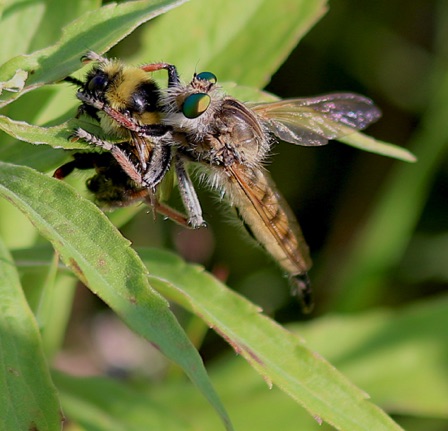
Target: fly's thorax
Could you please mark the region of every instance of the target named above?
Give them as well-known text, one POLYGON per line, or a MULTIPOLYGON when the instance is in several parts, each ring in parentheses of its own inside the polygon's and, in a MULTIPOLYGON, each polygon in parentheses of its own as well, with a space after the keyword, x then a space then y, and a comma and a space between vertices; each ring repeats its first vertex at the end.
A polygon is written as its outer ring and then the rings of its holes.
POLYGON ((210 122, 208 133, 202 136, 200 141, 195 137, 197 142, 196 147, 209 154, 208 160, 212 164, 217 164, 227 166, 234 164, 240 164, 258 169, 262 163, 269 148, 269 138, 255 114, 242 103, 230 97, 222 98, 219 105, 216 105, 208 118, 210 122))
POLYGON ((219 116, 221 121, 220 130, 224 139, 225 146, 233 148, 238 157, 239 163, 250 167, 257 168, 264 160, 270 148, 270 141, 269 136, 266 132, 262 122, 261 122, 256 114, 242 103, 231 97, 224 98, 219 116))
POLYGON ((170 90, 168 94, 173 98, 167 100, 167 110, 163 122, 185 137, 181 145, 190 155, 193 159, 207 162, 213 165, 223 165, 228 166, 234 163, 238 163, 255 167, 262 163, 269 150, 270 145, 269 136, 266 132, 263 125, 254 112, 249 109, 242 103, 230 97, 221 97, 213 99, 205 112, 196 118, 187 118, 180 110, 178 101, 184 98, 182 94, 175 96, 178 91, 170 90))
POLYGON ((211 167, 202 163, 194 163, 194 173, 200 183, 210 188, 210 189, 218 191, 218 195, 222 200, 225 196, 231 205, 233 205, 231 190, 229 187, 229 176, 224 167, 220 166, 211 167))

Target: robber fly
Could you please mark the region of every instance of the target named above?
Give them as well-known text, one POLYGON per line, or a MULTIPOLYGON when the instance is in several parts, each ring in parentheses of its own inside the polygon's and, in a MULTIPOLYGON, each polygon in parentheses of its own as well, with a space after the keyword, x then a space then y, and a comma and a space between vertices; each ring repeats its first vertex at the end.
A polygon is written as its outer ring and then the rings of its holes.
MULTIPOLYGON (((245 104, 223 93, 217 84, 217 77, 210 72, 196 73, 189 84, 182 84, 175 67, 164 62, 145 66, 144 71, 168 70, 168 87, 160 101, 162 130, 140 124, 133 116, 115 109, 110 103, 103 103, 97 98, 84 93, 77 95, 86 106, 102 112, 125 129, 142 138, 153 142, 153 136, 160 138, 155 145, 159 152, 171 150, 171 160, 174 160, 180 193, 190 226, 196 228, 203 225, 202 210, 193 185, 188 175, 186 164, 196 162, 204 168, 210 184, 221 192, 237 210, 245 225, 255 238, 289 275, 295 293, 302 301, 305 310, 312 307, 310 282, 307 273, 311 266, 309 250, 294 215, 285 201, 281 196, 263 165, 275 137, 297 145, 313 146, 324 145, 331 139, 336 139, 365 128, 380 117, 380 112, 369 98, 350 93, 332 94, 313 98, 289 99, 271 103, 245 104)), ((96 140, 94 136, 87 137, 79 132, 80 137, 111 152, 116 148, 96 140)), ((132 171, 142 169, 134 164, 134 169, 123 168, 137 184, 145 184, 132 171)), ((146 167, 151 172, 155 169, 159 172, 150 160, 146 167)), ((115 159, 123 166, 122 157, 115 154, 115 159)))
MULTIPOLYGON (((274 136, 281 140, 298 145, 313 146, 324 145, 331 139, 339 138, 366 127, 380 117, 380 111, 369 98, 350 93, 331 94, 312 98, 288 99, 270 103, 259 103, 245 104, 223 93, 217 85, 217 77, 209 72, 195 74, 190 84, 182 85, 176 75, 171 81, 161 102, 164 112, 163 124, 173 127, 172 137, 176 151, 191 161, 200 163, 206 169, 210 184, 228 198, 230 204, 236 207, 244 223, 256 239, 290 276, 294 292, 301 298, 305 310, 312 306, 310 283, 307 273, 311 266, 309 250, 293 213, 274 185, 263 164, 270 151, 274 136)), ((186 204, 186 208, 193 217, 200 218, 201 208, 186 204)))

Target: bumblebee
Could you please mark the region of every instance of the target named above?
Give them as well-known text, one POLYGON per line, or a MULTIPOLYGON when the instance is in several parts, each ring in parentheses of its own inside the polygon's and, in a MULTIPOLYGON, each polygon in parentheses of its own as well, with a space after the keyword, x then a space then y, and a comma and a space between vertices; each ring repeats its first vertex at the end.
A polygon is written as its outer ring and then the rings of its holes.
POLYGON ((158 70, 167 69, 170 75, 171 65, 160 63, 137 67, 128 66, 117 60, 110 60, 90 52, 81 60, 86 63, 92 61, 97 63, 86 76, 85 82, 69 77, 65 80, 80 86, 76 96, 82 103, 78 109, 77 117, 86 115, 97 121, 106 135, 114 139, 114 142, 104 140, 80 128, 75 131, 72 139, 79 139, 108 151, 100 153, 75 153, 71 161, 57 169, 53 176, 61 180, 77 169, 83 170, 94 169, 96 174, 87 181, 87 189, 93 193, 98 204, 112 208, 126 206, 138 201, 145 201, 157 211, 184 225, 188 224, 187 219, 176 211, 157 201, 156 188, 170 168, 172 147, 159 139, 170 131, 170 127, 161 124, 160 92, 157 85, 148 74, 154 67, 158 70))
POLYGON ((77 117, 85 114, 98 121, 103 131, 108 135, 122 140, 123 145, 102 140, 82 129, 76 131, 74 137, 107 150, 114 156, 118 163, 133 181, 140 186, 154 190, 156 186, 162 179, 169 168, 171 159, 169 145, 160 145, 158 141, 168 131, 168 127, 161 125, 160 116, 159 89, 155 82, 151 79, 144 67, 140 68, 130 67, 117 60, 109 60, 90 51, 83 59, 84 62, 96 61, 97 65, 88 73, 84 82, 71 78, 66 79, 80 86, 76 96, 83 102, 78 110, 77 117))

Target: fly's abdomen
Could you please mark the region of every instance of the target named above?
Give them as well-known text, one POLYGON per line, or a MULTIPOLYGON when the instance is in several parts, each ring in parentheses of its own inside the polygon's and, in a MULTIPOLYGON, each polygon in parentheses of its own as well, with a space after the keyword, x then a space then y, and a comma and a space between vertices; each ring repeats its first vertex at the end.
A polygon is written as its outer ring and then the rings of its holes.
POLYGON ((290 276, 305 274, 311 266, 311 260, 309 256, 309 251, 298 224, 291 210, 274 186, 267 173, 259 169, 254 169, 243 166, 233 166, 228 168, 231 174, 228 188, 234 204, 237 208, 242 218, 255 238, 290 276))

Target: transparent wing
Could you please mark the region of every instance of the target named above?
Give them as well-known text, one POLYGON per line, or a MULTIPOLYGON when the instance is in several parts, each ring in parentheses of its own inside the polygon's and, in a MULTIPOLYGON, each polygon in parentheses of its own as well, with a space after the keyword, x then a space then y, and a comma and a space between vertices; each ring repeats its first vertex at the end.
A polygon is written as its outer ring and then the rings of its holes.
POLYGON ((272 133, 282 140, 291 143, 306 146, 324 145, 331 139, 337 139, 363 129, 376 120, 381 116, 381 112, 374 104, 372 100, 363 96, 351 93, 337 93, 308 98, 287 99, 276 102, 262 103, 251 103, 247 105, 257 114, 272 133))

